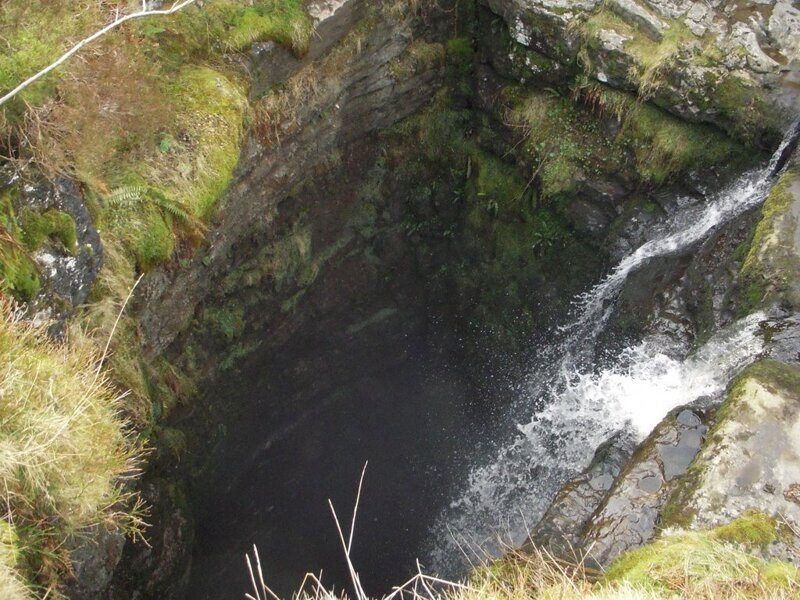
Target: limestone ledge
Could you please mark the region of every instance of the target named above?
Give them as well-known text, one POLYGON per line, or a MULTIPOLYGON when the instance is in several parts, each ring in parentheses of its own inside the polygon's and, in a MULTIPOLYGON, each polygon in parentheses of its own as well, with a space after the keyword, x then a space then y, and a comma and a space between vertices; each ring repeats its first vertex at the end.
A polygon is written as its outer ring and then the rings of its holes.
POLYGON ((561 0, 482 0, 485 5, 503 19, 516 42, 557 62, 560 66, 621 89, 638 92, 640 96, 689 121, 713 123, 744 141, 765 147, 775 147, 797 109, 800 56, 800 11, 795 4, 784 0, 731 3, 717 1, 661 0, 582 0, 574 3, 561 0))

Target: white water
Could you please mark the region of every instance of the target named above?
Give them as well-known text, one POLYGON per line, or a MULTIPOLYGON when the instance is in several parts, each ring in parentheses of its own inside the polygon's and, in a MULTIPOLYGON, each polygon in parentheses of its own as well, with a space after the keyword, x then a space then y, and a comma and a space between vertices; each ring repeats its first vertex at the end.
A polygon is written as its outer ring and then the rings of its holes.
POLYGON ((624 258, 600 283, 576 299, 572 323, 555 332, 545 365, 529 375, 529 387, 514 404, 517 425, 508 442, 489 461, 474 468, 458 496, 434 525, 428 557, 432 568, 444 574, 453 574, 453 565, 464 563, 463 557, 493 555, 499 551, 498 540, 515 545, 523 543, 531 526, 538 520, 561 485, 588 465, 596 448, 617 431, 626 427, 642 440, 672 408, 721 393, 733 376, 763 350, 757 327, 764 315, 754 315, 721 331, 693 355, 685 357, 663 336, 652 336, 620 353, 614 364, 596 373, 591 365, 597 340, 614 310, 614 304, 629 275, 655 258, 686 251, 707 237, 712 230, 760 204, 768 193, 772 166, 747 173, 702 204, 676 212, 650 240, 624 258))

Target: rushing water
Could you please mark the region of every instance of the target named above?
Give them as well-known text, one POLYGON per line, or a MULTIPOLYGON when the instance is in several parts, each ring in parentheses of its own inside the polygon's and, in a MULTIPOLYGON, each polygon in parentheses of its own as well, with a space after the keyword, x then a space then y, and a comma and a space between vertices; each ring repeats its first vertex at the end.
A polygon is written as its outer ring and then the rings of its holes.
POLYGON ((764 315, 755 314, 721 331, 688 358, 664 336, 654 335, 622 351, 610 365, 598 370, 595 358, 597 340, 615 310, 615 302, 631 273, 646 267, 651 260, 686 252, 717 228, 762 203, 776 174, 783 168, 788 152, 797 141, 797 124, 766 167, 746 173, 702 204, 677 211, 648 241, 623 258, 601 282, 575 300, 571 322, 553 332, 551 344, 528 378, 529 382, 512 408, 515 418, 514 429, 492 457, 474 467, 448 507, 433 526, 426 559, 430 568, 451 576, 469 559, 498 553, 502 544, 518 545, 525 541, 531 525, 536 523, 561 485, 588 464, 596 448, 618 430, 626 427, 642 440, 672 408, 721 393, 731 378, 763 350, 758 326, 764 315))

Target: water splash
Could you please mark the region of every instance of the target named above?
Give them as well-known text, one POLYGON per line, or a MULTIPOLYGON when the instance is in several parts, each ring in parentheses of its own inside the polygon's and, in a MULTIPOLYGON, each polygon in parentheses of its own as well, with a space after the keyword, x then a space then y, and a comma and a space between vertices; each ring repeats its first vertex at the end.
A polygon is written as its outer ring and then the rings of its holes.
MULTIPOLYGON (((525 391, 511 409, 517 419, 516 430, 490 460, 472 469, 462 490, 433 527, 427 557, 431 567, 446 575, 458 575, 458 567, 475 555, 481 557, 499 553, 498 535, 503 535, 503 543, 521 544, 562 484, 588 465, 597 446, 623 427, 643 439, 671 409, 706 396, 720 395, 732 377, 764 350, 758 326, 764 315, 755 314, 724 329, 688 358, 664 336, 652 336, 620 353, 613 365, 599 371, 593 363, 597 340, 614 311, 614 304, 630 274, 656 258, 687 252, 717 228, 761 204, 800 140, 800 119, 796 120, 767 166, 748 172, 700 205, 685 207, 674 214, 644 244, 626 256, 602 281, 574 301, 571 323, 554 331, 552 340, 528 378, 525 391)), ((679 207, 687 199, 678 198, 679 207)))
POLYGON ((491 462, 472 470, 465 490, 435 527, 436 546, 431 553, 433 567, 446 572, 460 563, 459 556, 466 546, 480 553, 496 554, 501 550, 498 534, 506 544, 519 545, 525 541, 529 529, 544 512, 561 485, 589 463, 597 446, 624 427, 642 440, 671 409, 701 398, 720 395, 732 377, 764 350, 759 325, 765 315, 755 314, 721 331, 695 353, 684 360, 671 356, 668 343, 662 336, 652 336, 624 351, 614 365, 597 373, 563 372, 557 385, 560 390, 557 398, 523 423, 518 424, 514 440, 501 449, 491 462))

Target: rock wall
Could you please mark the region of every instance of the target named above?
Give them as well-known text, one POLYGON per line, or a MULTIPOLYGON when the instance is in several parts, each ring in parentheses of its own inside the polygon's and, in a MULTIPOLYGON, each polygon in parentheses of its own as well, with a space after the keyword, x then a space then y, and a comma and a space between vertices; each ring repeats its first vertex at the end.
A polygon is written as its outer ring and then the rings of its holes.
POLYGON ((603 83, 636 92, 657 105, 687 120, 713 123, 745 140, 774 146, 794 116, 797 97, 797 39, 800 22, 798 8, 787 1, 745 2, 634 1, 629 0, 565 2, 558 0, 537 0, 533 2, 514 0, 487 0, 486 5, 504 18, 515 40, 531 53, 524 59, 536 67, 534 75, 554 70, 547 64, 555 60, 561 72, 580 73, 603 83))

